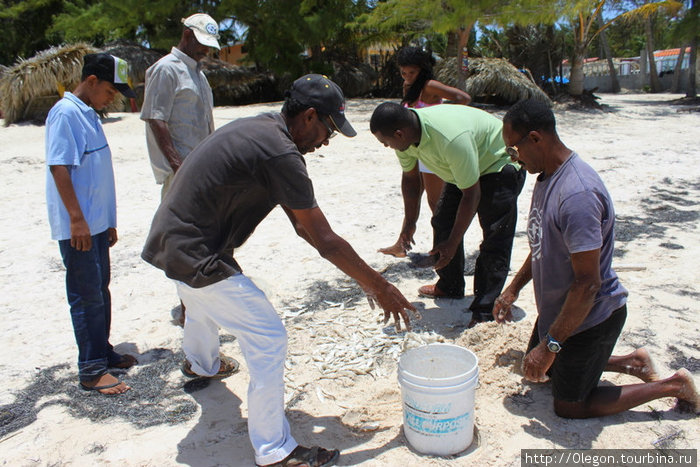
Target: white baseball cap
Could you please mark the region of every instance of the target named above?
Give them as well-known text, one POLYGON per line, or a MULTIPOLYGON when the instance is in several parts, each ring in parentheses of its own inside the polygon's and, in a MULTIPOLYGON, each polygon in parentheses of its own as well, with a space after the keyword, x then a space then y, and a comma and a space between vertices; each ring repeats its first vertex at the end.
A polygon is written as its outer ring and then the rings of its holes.
POLYGON ((219 36, 219 30, 218 25, 210 15, 199 13, 190 16, 181 20, 185 27, 190 28, 194 33, 197 40, 200 44, 221 50, 221 48, 218 42, 219 36))

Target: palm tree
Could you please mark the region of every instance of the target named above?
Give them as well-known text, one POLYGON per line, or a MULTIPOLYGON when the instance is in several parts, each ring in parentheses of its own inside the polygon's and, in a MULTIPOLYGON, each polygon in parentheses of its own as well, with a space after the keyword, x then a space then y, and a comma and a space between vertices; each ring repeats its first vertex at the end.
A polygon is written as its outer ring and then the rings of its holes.
POLYGON ((675 15, 682 10, 684 5, 681 1, 673 0, 667 0, 658 2, 642 3, 636 8, 622 15, 623 19, 627 21, 643 21, 644 29, 646 40, 646 47, 647 61, 649 65, 650 85, 652 92, 661 92, 662 89, 653 53, 654 51, 654 39, 653 41, 654 20, 661 14, 675 15))
MULTIPOLYGON (((631 20, 641 18, 651 17, 658 12, 664 10, 673 15, 682 8, 683 4, 676 0, 667 0, 645 4, 633 10, 619 14, 596 28, 595 23, 607 0, 597 0, 592 2, 578 2, 566 11, 574 30, 574 40, 572 62, 570 74, 569 93, 574 96, 580 96, 583 92, 583 64, 589 45, 594 38, 616 21, 622 19, 631 20)), ((650 62, 653 62, 653 51, 650 62)))
MULTIPOLYGON (((431 32, 448 34, 448 56, 461 56, 466 50, 469 37, 476 21, 493 21, 496 16, 509 6, 509 2, 501 0, 485 0, 466 2, 462 0, 388 0, 384 2, 377 2, 376 6, 371 13, 360 18, 358 22, 360 27, 385 31, 393 31, 401 28, 424 34, 431 32)), ((463 90, 466 74, 459 59, 456 63, 459 80, 457 87, 463 90)))
MULTIPOLYGON (((600 41, 603 52, 608 64, 608 67, 611 80, 611 89, 613 93, 620 93, 620 86, 619 81, 617 77, 617 72, 613 62, 613 58, 607 38, 606 31, 602 30, 600 33, 600 41)), ((601 13, 599 13, 598 18, 598 23, 601 27, 604 23, 603 18, 601 13)))

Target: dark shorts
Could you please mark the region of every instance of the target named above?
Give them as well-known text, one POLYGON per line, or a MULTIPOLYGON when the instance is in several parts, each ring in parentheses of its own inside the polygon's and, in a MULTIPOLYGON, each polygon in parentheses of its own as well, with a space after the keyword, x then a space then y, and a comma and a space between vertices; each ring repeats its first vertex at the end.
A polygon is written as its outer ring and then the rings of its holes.
MULTIPOLYGON (((613 312, 609 318, 601 323, 587 330, 570 337, 562 344, 562 349, 557 355, 553 364, 548 373, 551 380, 554 399, 567 402, 579 402, 585 400, 593 389, 597 386, 626 320, 627 313, 625 305, 613 312)), ((540 343, 536 323, 528 347, 528 352, 540 343)))

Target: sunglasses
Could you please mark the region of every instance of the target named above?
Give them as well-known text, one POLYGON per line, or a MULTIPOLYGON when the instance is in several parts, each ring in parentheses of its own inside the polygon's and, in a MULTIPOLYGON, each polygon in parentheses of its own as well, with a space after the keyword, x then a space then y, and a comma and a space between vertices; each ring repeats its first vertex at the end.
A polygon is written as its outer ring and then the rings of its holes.
MULTIPOLYGON (((326 139, 330 139, 337 135, 337 131, 330 126, 326 121, 317 114, 318 118, 327 130, 328 134, 326 138, 326 139)), ((334 122, 332 120, 329 115, 329 118, 331 122, 335 126, 334 122)))
POLYGON ((505 149, 508 155, 514 160, 519 158, 518 145, 524 141, 529 135, 528 131, 515 145, 509 146, 508 145, 505 149))

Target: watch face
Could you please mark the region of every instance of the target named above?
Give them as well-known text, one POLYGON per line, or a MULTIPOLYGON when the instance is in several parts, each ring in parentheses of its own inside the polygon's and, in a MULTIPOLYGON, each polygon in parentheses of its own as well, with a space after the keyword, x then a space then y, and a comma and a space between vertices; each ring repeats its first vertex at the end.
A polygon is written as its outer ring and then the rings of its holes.
POLYGON ((548 349, 552 352, 554 353, 558 353, 561 349, 561 346, 556 342, 549 342, 547 345, 548 349))

